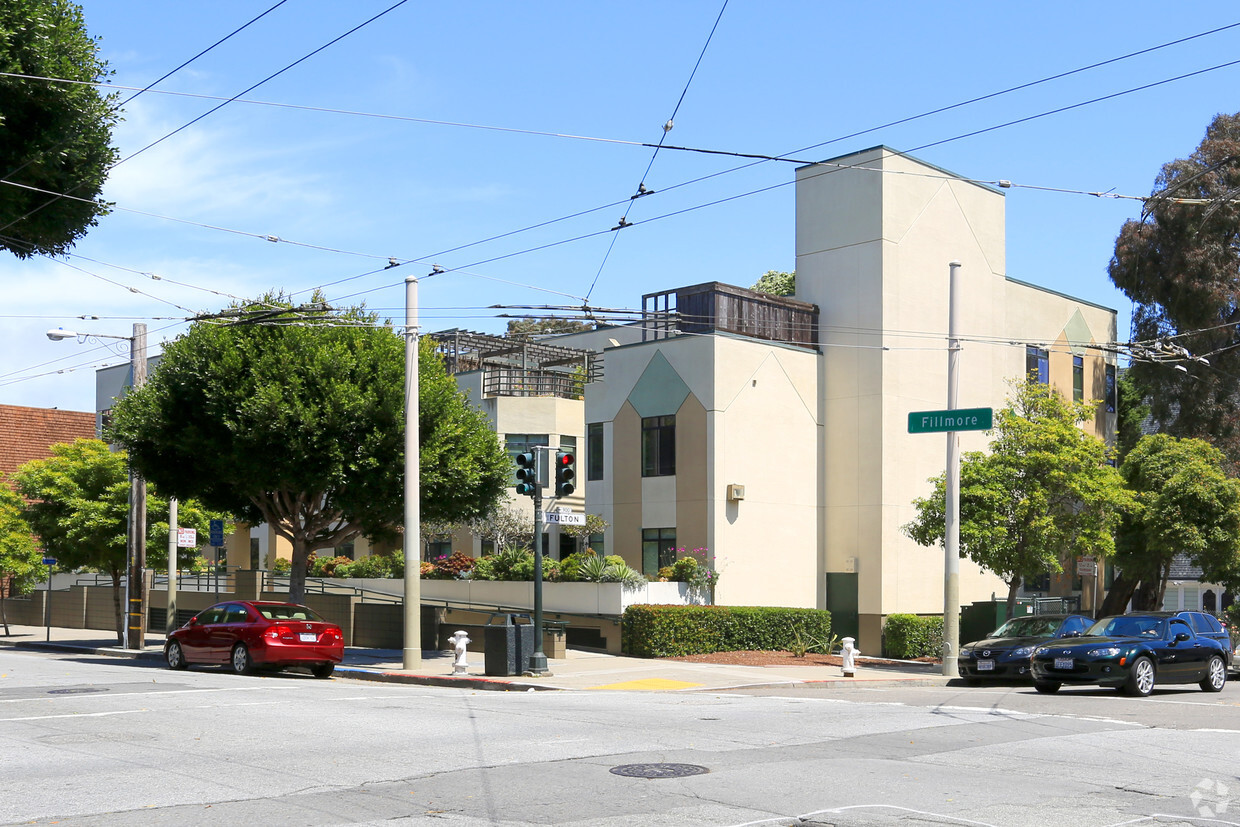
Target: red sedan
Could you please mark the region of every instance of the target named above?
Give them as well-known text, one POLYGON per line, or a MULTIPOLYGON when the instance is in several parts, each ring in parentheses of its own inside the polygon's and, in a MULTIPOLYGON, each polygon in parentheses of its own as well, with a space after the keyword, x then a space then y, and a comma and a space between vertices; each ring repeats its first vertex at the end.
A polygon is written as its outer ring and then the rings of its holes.
POLYGON ((184 669, 190 664, 228 664, 236 673, 247 674, 258 668, 278 669, 294 666, 308 667, 317 678, 328 678, 343 658, 344 646, 342 630, 305 606, 289 603, 246 601, 230 601, 209 607, 169 635, 164 648, 167 664, 172 669, 184 669))

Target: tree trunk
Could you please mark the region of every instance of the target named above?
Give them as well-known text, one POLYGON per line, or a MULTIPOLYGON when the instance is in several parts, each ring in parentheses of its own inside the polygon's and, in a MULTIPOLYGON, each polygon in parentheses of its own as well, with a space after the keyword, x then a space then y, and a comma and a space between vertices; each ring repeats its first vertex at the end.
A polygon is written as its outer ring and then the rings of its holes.
POLYGON ((1133 611, 1150 611, 1157 610, 1161 602, 1159 595, 1159 578, 1143 579, 1133 596, 1133 611))
POLYGON ((1122 614, 1140 584, 1140 580, 1121 571, 1116 577, 1102 604, 1099 615, 1103 617, 1122 614))
POLYGON ((118 646, 123 648, 125 644, 125 627, 126 615, 124 611, 120 581, 120 576, 115 571, 112 575, 113 583, 113 592, 114 610, 116 618, 116 630, 118 646))
POLYGON ((292 542, 292 549, 289 588, 289 602, 293 603, 304 604, 305 600, 305 585, 309 553, 308 545, 304 537, 293 537, 292 542))
POLYGON ((1009 588, 1005 613, 1005 620, 1014 617, 1017 595, 1022 579, 1019 575, 1008 582, 1009 588))
POLYGON ((4 635, 7 637, 11 635, 7 618, 7 607, 6 600, 9 589, 5 585, 12 582, 4 578, 0 578, 0 619, 3 623, 4 629, 4 635))

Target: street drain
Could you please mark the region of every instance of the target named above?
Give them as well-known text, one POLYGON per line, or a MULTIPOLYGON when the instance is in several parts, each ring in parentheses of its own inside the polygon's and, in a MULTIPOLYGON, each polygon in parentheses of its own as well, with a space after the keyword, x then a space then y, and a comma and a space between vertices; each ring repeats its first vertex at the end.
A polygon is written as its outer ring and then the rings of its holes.
POLYGON ((674 763, 650 763, 648 764, 633 764, 616 766, 610 769, 610 773, 626 777, 657 779, 662 778, 678 778, 708 773, 710 769, 698 765, 674 763))
POLYGON ((59 695, 76 694, 84 694, 110 691, 106 688, 90 687, 74 687, 54 690, 49 690, 47 694, 59 695))

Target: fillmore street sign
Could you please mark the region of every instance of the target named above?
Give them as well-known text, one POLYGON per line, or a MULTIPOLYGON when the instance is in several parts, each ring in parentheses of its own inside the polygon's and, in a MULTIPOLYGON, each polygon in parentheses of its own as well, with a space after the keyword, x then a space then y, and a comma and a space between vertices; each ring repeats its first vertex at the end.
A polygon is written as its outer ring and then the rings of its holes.
POLYGON ((912 412, 908 413, 908 430, 909 434, 986 430, 992 429, 993 408, 981 408, 912 412))

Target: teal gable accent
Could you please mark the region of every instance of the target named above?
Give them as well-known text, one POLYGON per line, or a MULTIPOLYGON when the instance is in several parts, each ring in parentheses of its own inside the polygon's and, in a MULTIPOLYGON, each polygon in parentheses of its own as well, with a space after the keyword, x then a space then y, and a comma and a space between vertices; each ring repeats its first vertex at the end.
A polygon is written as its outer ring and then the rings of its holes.
POLYGON ((691 392, 689 388, 659 350, 655 352, 627 399, 641 418, 674 415, 691 392))
POLYGON ((1065 327, 1064 331, 1074 355, 1083 355, 1092 338, 1091 332, 1081 312, 1077 309, 1065 327))

